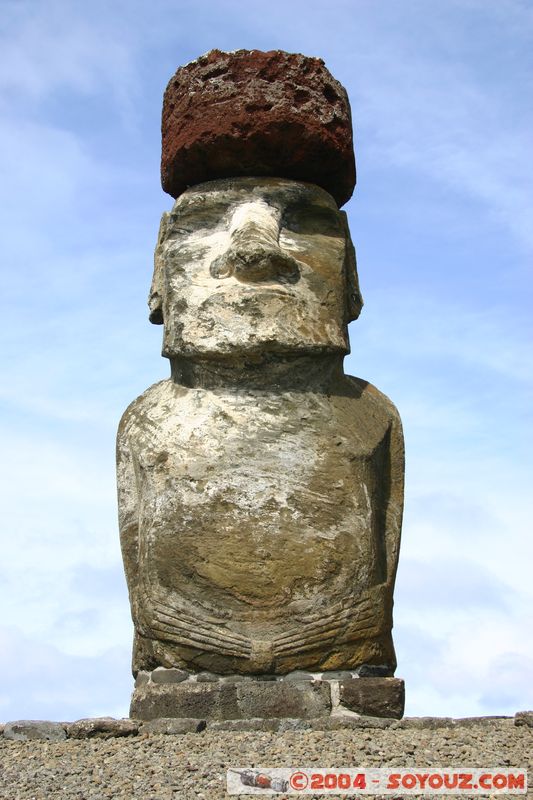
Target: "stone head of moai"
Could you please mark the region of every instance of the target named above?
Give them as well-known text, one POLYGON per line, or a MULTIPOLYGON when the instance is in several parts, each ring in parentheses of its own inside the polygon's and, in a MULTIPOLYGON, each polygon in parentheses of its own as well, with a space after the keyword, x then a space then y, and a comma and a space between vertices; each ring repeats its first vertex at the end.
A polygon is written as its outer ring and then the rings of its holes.
POLYGON ((339 211, 332 197, 318 185, 280 178, 237 177, 210 181, 189 188, 178 198, 172 211, 163 216, 155 260, 155 271, 150 298, 151 319, 164 325, 163 354, 171 359, 236 359, 254 357, 265 359, 274 354, 346 353, 348 349, 347 323, 358 315, 361 305, 355 269, 355 260, 344 213, 339 211))
POLYGON ((135 630, 133 672, 173 666, 194 674, 203 670, 222 675, 283 675, 301 669, 323 672, 374 668, 392 676, 396 663, 392 639, 392 599, 401 530, 403 481, 403 443, 399 416, 391 402, 366 381, 343 374, 342 361, 349 349, 347 325, 360 314, 362 302, 346 215, 338 209, 350 198, 356 181, 348 95, 319 59, 273 51, 212 52, 178 70, 164 92, 162 185, 176 203, 161 219, 149 305, 151 322, 163 325, 163 355, 171 360, 171 378, 147 389, 125 412, 119 428, 117 451, 121 542, 135 630))
POLYGON ((214 51, 177 71, 166 89, 163 108, 162 180, 164 189, 178 199, 171 212, 163 216, 156 254, 154 278, 150 298, 151 320, 165 325, 163 354, 171 358, 227 358, 253 355, 264 358, 273 353, 348 352, 347 323, 358 315, 362 304, 357 283, 355 256, 344 213, 338 207, 352 195, 355 177, 350 110, 345 90, 326 70, 321 60, 279 52, 240 51, 230 54, 214 51))

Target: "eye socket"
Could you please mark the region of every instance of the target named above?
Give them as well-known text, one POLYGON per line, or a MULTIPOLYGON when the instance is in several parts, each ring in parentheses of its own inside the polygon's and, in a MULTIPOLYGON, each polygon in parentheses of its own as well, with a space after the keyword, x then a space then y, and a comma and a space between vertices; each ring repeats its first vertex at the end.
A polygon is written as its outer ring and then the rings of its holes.
POLYGON ((321 235, 338 237, 342 235, 343 231, 342 221, 339 214, 334 210, 321 206, 305 204, 290 206, 284 213, 282 217, 281 226, 293 232, 305 235, 321 235))
POLYGON ((173 237, 185 236, 206 231, 211 232, 228 227, 230 215, 227 202, 217 202, 209 203, 204 202, 200 203, 190 203, 171 211, 168 229, 168 236, 173 237))
POLYGON ((206 230, 214 229, 216 225, 215 221, 212 216, 200 213, 194 213, 189 213, 177 215, 171 220, 168 232, 170 237, 177 237, 186 236, 206 230))

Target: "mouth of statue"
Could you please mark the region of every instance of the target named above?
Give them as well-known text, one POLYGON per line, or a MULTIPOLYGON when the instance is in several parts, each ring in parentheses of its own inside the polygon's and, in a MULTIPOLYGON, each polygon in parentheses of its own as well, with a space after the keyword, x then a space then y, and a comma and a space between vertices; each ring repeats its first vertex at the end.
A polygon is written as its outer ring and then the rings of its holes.
MULTIPOLYGON (((315 294, 309 286, 299 281, 297 285, 269 279, 251 282, 242 281, 236 277, 232 276, 222 282, 217 282, 208 297, 198 297, 195 303, 194 294, 189 297, 189 306, 196 306, 197 310, 208 309, 213 305, 217 305, 222 301, 229 307, 238 309, 242 303, 246 303, 248 308, 255 304, 263 306, 265 299, 278 298, 298 306, 303 313, 307 308, 310 320, 314 317, 316 307, 331 303, 330 293, 324 292, 319 295, 315 294)), ((203 286, 198 285, 199 291, 203 291, 203 286)))

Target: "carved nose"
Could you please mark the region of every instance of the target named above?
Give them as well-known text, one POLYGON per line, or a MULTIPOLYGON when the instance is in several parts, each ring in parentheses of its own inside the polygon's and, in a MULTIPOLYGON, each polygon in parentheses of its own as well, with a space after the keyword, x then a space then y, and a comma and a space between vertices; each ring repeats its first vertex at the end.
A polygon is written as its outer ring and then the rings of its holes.
POLYGON ((280 212, 262 201, 251 203, 245 203, 238 207, 233 215, 229 229, 230 243, 228 249, 211 264, 210 270, 213 277, 220 278, 232 276, 245 283, 250 283, 274 281, 284 283, 294 283, 299 279, 300 271, 296 260, 282 251, 279 246, 280 212))

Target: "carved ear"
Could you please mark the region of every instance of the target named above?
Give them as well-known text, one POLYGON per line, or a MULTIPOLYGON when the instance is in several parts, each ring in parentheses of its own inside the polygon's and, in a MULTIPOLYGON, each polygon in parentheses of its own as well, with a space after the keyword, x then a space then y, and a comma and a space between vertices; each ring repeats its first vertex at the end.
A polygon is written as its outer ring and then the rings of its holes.
POLYGON ((154 324, 164 324, 162 300, 163 294, 164 269, 163 254, 163 245, 166 238, 168 223, 170 215, 168 212, 164 212, 161 219, 159 230, 157 243, 154 255, 154 269, 151 287, 148 299, 149 313, 149 320, 154 324))
POLYGON ((346 291, 347 323, 356 320, 359 316, 363 306, 363 298, 360 290, 357 269, 355 249, 350 234, 347 216, 346 212, 340 211, 345 231, 345 238, 346 244, 344 268, 346 283, 346 291))

